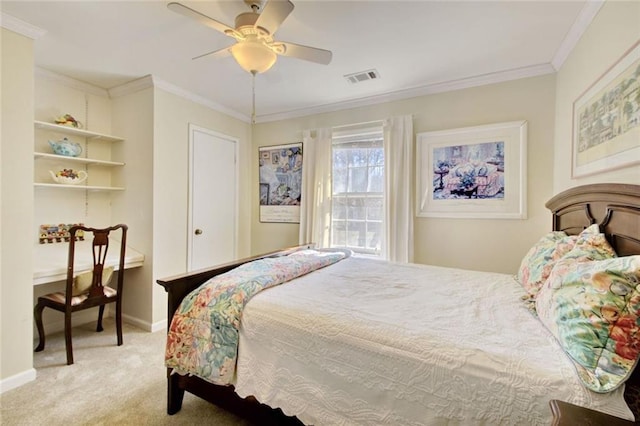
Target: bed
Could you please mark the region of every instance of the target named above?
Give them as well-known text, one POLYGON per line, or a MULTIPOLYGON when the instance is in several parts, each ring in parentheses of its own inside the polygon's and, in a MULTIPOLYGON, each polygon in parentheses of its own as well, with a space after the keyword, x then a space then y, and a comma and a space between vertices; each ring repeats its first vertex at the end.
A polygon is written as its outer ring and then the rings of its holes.
MULTIPOLYGON (((235 370, 228 372, 228 362, 220 376, 192 373, 171 363, 169 347, 182 338, 169 331, 167 353, 168 414, 179 412, 186 391, 265 424, 406 424, 550 424, 549 400, 558 399, 628 419, 634 416, 623 395, 637 380, 634 360, 625 360, 629 377, 626 383, 616 383, 619 366, 607 366, 595 376, 605 378, 591 390, 585 385, 586 375, 575 374, 581 370, 562 349, 567 335, 540 324, 558 312, 541 310, 539 319, 527 309, 527 293, 514 275, 490 273, 420 265, 393 264, 346 254, 344 259, 258 293, 244 307, 239 324, 235 370)), ((552 233, 579 241, 588 229, 595 229, 625 262, 640 253, 640 185, 620 184, 591 184, 570 189, 555 196, 546 205, 552 213, 552 233)), ((254 263, 304 255, 307 245, 240 260, 213 268, 157 281, 168 291, 168 319, 178 324, 185 308, 179 305, 191 292, 213 279, 218 279, 254 263)), ((549 278, 536 296, 548 303, 560 291, 548 282, 562 278, 559 267, 545 271, 549 278)), ((573 265, 565 254, 557 264, 573 265)), ((627 350, 635 354, 637 347, 629 344, 627 350)))

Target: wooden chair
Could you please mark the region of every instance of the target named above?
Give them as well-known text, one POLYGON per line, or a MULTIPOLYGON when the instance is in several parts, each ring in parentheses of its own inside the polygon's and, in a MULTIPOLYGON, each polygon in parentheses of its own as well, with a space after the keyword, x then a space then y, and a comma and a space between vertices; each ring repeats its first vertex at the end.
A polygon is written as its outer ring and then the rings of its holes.
POLYGON ((122 307, 123 277, 126 242, 127 225, 121 224, 109 228, 99 229, 82 226, 74 226, 69 229, 69 246, 66 285, 65 291, 53 293, 39 297, 34 310, 34 314, 39 336, 39 343, 35 351, 42 351, 45 346, 45 337, 41 314, 46 306, 64 313, 65 323, 64 327, 67 359, 67 365, 73 365, 71 316, 73 312, 100 306, 96 332, 103 332, 102 321, 104 310, 106 304, 115 302, 116 310, 117 346, 122 345, 122 307), (93 233, 92 247, 93 265, 92 270, 74 277, 74 261, 77 239, 84 233, 93 233), (116 288, 107 286, 113 272, 113 267, 105 267, 105 263, 109 246, 109 236, 111 232, 121 230, 120 251, 116 288))

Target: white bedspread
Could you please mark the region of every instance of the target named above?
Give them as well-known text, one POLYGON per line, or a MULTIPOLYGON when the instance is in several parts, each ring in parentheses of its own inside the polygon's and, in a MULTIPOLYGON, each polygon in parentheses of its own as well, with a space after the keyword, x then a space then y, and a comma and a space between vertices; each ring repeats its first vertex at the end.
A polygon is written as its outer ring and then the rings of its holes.
POLYGON ((404 425, 474 424, 550 424, 549 399, 559 399, 631 419, 632 415, 623 398, 623 387, 609 394, 596 394, 585 389, 578 380, 572 366, 553 338, 527 310, 520 299, 523 290, 510 275, 467 271, 419 265, 397 265, 355 256, 286 284, 263 291, 248 303, 243 314, 240 336, 236 391, 242 397, 253 395, 260 401, 312 425, 404 425))

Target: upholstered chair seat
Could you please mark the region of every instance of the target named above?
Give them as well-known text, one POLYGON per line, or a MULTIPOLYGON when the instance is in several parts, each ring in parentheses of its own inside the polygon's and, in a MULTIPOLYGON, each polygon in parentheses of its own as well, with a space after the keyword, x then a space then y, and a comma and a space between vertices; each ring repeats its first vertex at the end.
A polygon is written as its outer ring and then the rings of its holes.
MULTIPOLYGON (((50 300, 54 302, 64 304, 65 302, 66 296, 65 292, 57 292, 48 294, 43 296, 42 297, 50 300)), ((81 304, 87 300, 89 296, 88 290, 86 293, 76 296, 72 296, 71 301, 71 306, 76 306, 81 304)), ((111 298, 117 296, 117 290, 110 287, 103 287, 103 290, 106 297, 111 298)))

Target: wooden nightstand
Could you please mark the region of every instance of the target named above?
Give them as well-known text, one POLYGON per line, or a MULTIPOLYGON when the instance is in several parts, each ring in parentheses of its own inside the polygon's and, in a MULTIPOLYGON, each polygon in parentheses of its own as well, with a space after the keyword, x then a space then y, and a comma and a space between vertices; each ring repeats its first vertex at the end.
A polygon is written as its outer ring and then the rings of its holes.
POLYGON ((613 426, 631 426, 636 423, 600 412, 558 400, 551 400, 550 405, 553 416, 552 426, 594 426, 598 425, 613 426))

